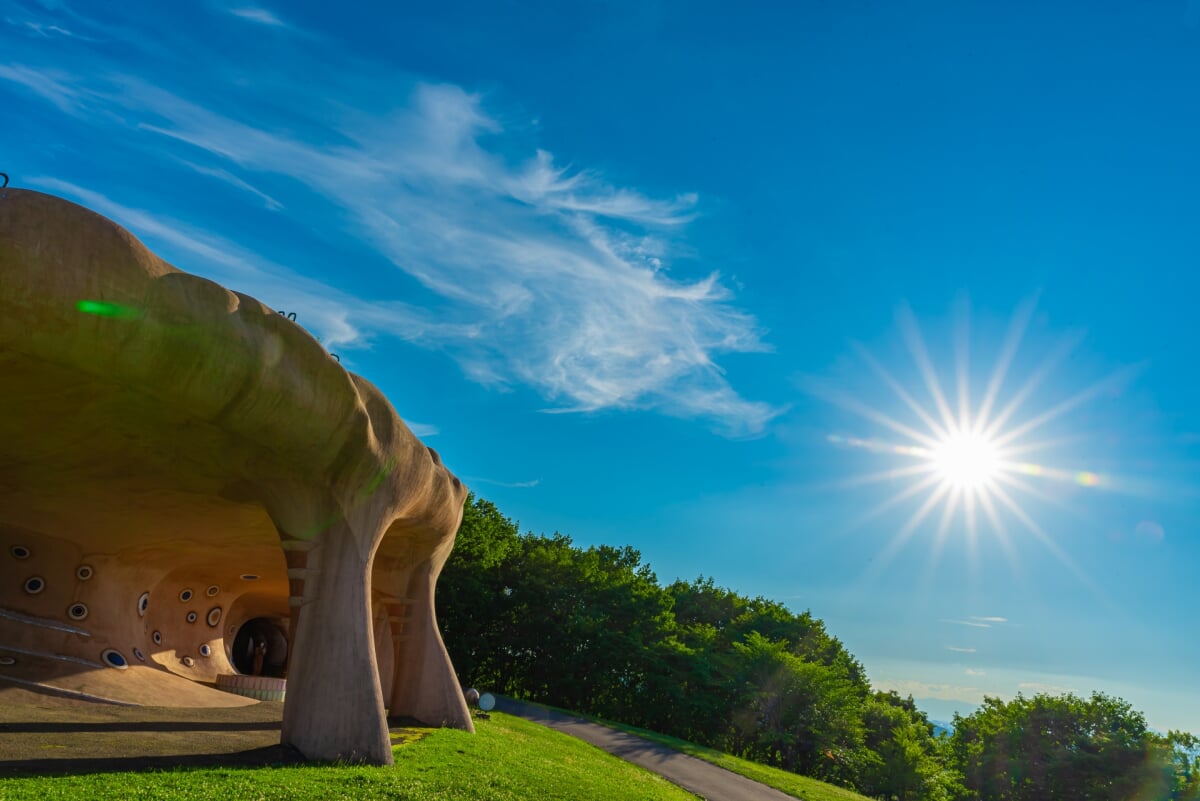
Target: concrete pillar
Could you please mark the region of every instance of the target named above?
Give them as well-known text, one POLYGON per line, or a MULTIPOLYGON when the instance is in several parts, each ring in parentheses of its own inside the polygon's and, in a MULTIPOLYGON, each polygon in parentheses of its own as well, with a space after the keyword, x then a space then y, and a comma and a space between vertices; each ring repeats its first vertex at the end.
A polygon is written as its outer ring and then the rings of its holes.
POLYGON ((436 580, 446 556, 422 561, 413 570, 408 585, 409 608, 405 620, 403 633, 398 644, 389 710, 391 715, 411 717, 430 725, 452 727, 474 732, 472 720, 451 662, 437 627, 434 594, 436 580))
MULTIPOLYGON (((310 550, 297 629, 293 641, 281 741, 298 749, 308 759, 392 764, 393 759, 375 657, 368 581, 371 552, 364 554, 346 521, 340 521, 321 534, 319 546, 310 550)), ((374 539, 383 535, 382 525, 374 539)))

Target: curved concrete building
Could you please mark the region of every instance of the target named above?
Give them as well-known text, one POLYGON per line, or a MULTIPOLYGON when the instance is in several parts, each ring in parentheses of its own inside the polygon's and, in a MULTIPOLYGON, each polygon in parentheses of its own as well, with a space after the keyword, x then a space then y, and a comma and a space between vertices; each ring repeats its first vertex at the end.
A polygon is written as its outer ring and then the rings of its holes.
POLYGON ((434 587, 460 521, 466 489, 406 427, 383 395, 367 381, 348 372, 303 328, 253 298, 172 268, 120 226, 77 205, 39 192, 8 189, 0 204, 0 682, 100 700, 177 706, 234 705, 253 701, 214 689, 217 682, 268 698, 287 680, 282 740, 310 758, 392 763, 386 714, 471 730, 471 720, 435 622, 434 587))

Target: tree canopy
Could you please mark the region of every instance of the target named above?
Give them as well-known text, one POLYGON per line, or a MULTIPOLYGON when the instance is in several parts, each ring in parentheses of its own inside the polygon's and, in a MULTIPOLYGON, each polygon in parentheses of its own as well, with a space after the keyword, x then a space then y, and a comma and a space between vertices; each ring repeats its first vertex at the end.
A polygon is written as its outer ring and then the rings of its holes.
POLYGON ((1096 692, 1086 699, 1070 694, 1059 696, 1040 694, 1028 699, 1021 695, 1009 702, 989 697, 977 711, 965 717, 956 716, 950 750, 952 763, 961 771, 968 796, 986 801, 1084 801, 1091 799, 1200 799, 1200 778, 1197 774, 1197 741, 1190 735, 1175 732, 1163 737, 1148 730, 1144 717, 1125 701, 1096 692))

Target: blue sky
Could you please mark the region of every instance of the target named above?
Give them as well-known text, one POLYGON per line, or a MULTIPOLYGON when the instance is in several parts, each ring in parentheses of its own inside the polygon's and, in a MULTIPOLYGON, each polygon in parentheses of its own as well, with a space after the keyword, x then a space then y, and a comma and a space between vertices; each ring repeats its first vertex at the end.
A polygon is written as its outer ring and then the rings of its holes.
POLYGON ((1196 2, 1012 4, 541 3, 413 4, 88 3, 0 1, 0 167, 18 185, 63 195, 120 221, 168 261, 291 312, 351 369, 374 381, 455 472, 528 529, 639 548, 663 580, 711 575, 721 584, 811 610, 863 661, 875 685, 913 694, 936 718, 968 710, 986 694, 1101 689, 1126 697, 1157 727, 1199 730, 1200 388, 1196 306, 1200 249, 1200 6, 1196 2), (998 437, 1011 436, 1008 474, 968 511, 921 483, 942 418, 931 383, 957 420, 962 387, 970 423, 987 404, 998 437))

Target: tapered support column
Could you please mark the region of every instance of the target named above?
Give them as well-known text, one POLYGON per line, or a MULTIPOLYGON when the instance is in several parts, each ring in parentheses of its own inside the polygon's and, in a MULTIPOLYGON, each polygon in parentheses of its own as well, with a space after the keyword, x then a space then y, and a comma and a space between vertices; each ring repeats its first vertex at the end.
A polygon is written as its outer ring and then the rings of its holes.
POLYGON ((411 717, 430 725, 452 727, 474 732, 472 720, 452 665, 437 627, 434 603, 435 582, 441 566, 440 560, 423 562, 414 569, 409 582, 411 605, 398 646, 390 712, 394 716, 411 717))
POLYGON ((370 553, 363 555, 360 546, 343 521, 323 532, 319 545, 308 552, 303 594, 288 677, 281 742, 299 750, 309 760, 340 760, 385 765, 393 764, 393 759, 375 658, 369 592, 370 553))

